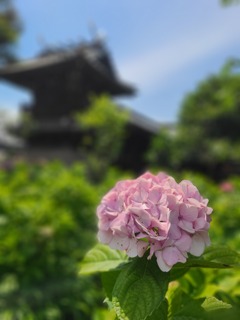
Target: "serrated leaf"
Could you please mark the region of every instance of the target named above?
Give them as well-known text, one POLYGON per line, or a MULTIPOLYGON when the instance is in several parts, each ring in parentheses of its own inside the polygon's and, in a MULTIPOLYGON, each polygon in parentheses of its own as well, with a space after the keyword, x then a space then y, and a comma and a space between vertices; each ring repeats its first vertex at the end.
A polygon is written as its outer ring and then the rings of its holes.
POLYGON ((182 299, 185 295, 185 302, 183 298, 182 301, 182 305, 180 309, 176 310, 175 311, 174 315, 169 319, 175 319, 173 320, 180 319, 196 319, 201 320, 205 318, 205 311, 202 307, 201 304, 203 303, 203 299, 193 299, 189 296, 183 294, 182 297, 182 299))
POLYGON ((224 246, 209 246, 211 247, 207 247, 203 255, 203 258, 208 261, 210 261, 220 263, 226 266, 240 266, 240 255, 237 251, 233 250, 228 247, 224 246))
POLYGON ((172 270, 179 268, 189 268, 196 267, 209 268, 213 268, 224 269, 234 267, 239 267, 240 265, 240 254, 237 252, 233 250, 226 247, 220 246, 212 246, 207 248, 202 256, 198 258, 194 257, 189 257, 186 263, 183 264, 181 263, 176 264, 172 270))
POLYGON ((212 297, 207 297, 202 304, 202 307, 208 312, 217 310, 222 309, 229 309, 233 307, 229 304, 217 299, 218 298, 212 297))
POLYGON ((169 285, 169 286, 166 297, 167 297, 169 306, 168 309, 168 313, 169 319, 172 319, 173 316, 176 311, 181 309, 182 301, 182 296, 183 292, 178 282, 171 282, 169 285))
POLYGON ((86 254, 80 265, 80 272, 78 272, 82 275, 87 275, 99 272, 105 272, 109 270, 114 269, 120 265, 128 262, 128 258, 124 251, 114 250, 105 245, 99 243, 92 249, 86 254))
POLYGON ((169 279, 169 274, 161 271, 158 266, 155 259, 149 260, 145 257, 141 258, 136 258, 122 270, 115 284, 112 295, 113 297, 113 303, 115 311, 119 319, 142 320, 146 319, 149 316, 159 307, 160 303, 164 300, 168 285, 169 279))
POLYGON ((189 271, 189 267, 186 267, 185 264, 182 266, 185 266, 180 268, 178 267, 174 267, 169 271, 170 281, 174 281, 181 277, 189 271))
POLYGON ((111 270, 113 271, 103 272, 101 275, 102 283, 106 294, 109 299, 112 300, 112 292, 116 281, 119 275, 121 270, 111 270))
POLYGON ((167 299, 164 299, 161 303, 159 307, 148 317, 147 316, 147 320, 168 320, 168 303, 167 299))

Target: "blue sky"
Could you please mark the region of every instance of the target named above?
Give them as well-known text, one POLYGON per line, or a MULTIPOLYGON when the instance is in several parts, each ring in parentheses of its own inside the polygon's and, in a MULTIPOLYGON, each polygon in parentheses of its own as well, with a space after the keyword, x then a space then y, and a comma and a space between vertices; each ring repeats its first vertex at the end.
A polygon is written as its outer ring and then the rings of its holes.
MULTIPOLYGON (((193 90, 200 81, 205 79, 209 74, 216 73, 226 60, 231 57, 239 57, 240 49, 240 6, 221 7, 218 0, 95 0, 15 0, 14 3, 23 23, 23 32, 17 47, 17 52, 20 58, 25 59, 34 57, 44 45, 53 45, 57 46, 79 41, 83 39, 88 40, 92 38, 91 26, 95 25, 99 33, 105 36, 107 45, 113 57, 119 76, 127 82, 133 83, 139 89, 136 97, 120 100, 126 105, 158 121, 176 121, 182 99, 189 92, 193 90)), ((9 86, 0 82, 0 107, 4 107, 10 110, 18 110, 21 103, 29 101, 30 97, 29 93, 18 88, 9 86)))

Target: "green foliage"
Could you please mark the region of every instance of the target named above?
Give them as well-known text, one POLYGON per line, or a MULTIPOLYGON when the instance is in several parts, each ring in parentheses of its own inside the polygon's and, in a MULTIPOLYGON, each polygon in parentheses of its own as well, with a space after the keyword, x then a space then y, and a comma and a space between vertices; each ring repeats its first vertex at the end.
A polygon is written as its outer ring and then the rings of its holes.
MULTIPOLYGON (((109 246, 97 243, 92 249, 88 251, 80 265, 80 274, 88 275, 100 272, 104 272, 118 268, 130 263, 128 257, 124 251, 110 249, 109 246)), ((195 267, 208 268, 224 269, 232 267, 240 267, 240 254, 234 250, 228 247, 224 246, 216 246, 212 245, 212 246, 206 248, 204 254, 200 257, 196 257, 190 256, 184 264, 180 263, 176 264, 170 272, 176 273, 175 272, 176 269, 187 268, 187 269, 195 267)), ((170 276, 171 279, 174 276, 170 276)))
MULTIPOLYGON (((224 319, 224 317, 232 316, 232 312, 228 313, 228 309, 233 307, 229 304, 224 302, 214 297, 201 298, 193 298, 193 295, 186 293, 179 283, 175 282, 170 283, 168 291, 167 296, 169 302, 168 313, 168 320, 180 320, 189 319, 193 320, 198 319, 217 319, 219 316, 219 312, 221 310, 220 319, 224 319)), ((229 319, 233 319, 232 317, 229 319)))
POLYGON ((239 62, 232 60, 223 68, 219 74, 210 77, 199 85, 195 92, 188 95, 184 100, 180 114, 178 133, 176 139, 176 143, 178 147, 175 151, 175 157, 179 162, 178 166, 190 167, 203 170, 215 177, 220 177, 228 175, 235 169, 240 160, 240 136, 239 132, 240 120, 240 100, 239 96, 240 82, 240 73, 238 72, 239 62))
POLYGON ((212 246, 207 248, 201 257, 197 257, 189 256, 187 263, 175 265, 169 273, 162 272, 157 265, 156 259, 147 260, 147 254, 142 258, 127 259, 126 255, 120 251, 115 251, 103 245, 96 245, 86 256, 82 263, 82 272, 88 274, 102 272, 102 281, 110 308, 115 310, 118 320, 127 319, 131 320, 139 319, 158 320, 161 314, 161 319, 177 320, 190 319, 204 319, 209 320, 215 317, 235 319, 235 314, 239 315, 238 305, 240 291, 236 289, 240 283, 240 274, 238 269, 226 271, 229 267, 240 267, 240 254, 233 250, 224 246, 212 246), (185 272, 178 272, 182 270, 185 272))
POLYGON ((233 4, 238 4, 239 2, 239 0, 221 0, 222 5, 227 6, 233 4))
MULTIPOLYGON (((147 257, 130 259, 128 263, 122 264, 116 269, 111 270, 107 273, 107 267, 102 274, 102 280, 106 293, 109 307, 115 310, 117 318, 121 320, 130 319, 147 319, 151 320, 166 319, 172 320, 195 319, 209 320, 212 319, 238 319, 239 313, 239 294, 238 285, 240 282, 239 272, 235 270, 231 271, 219 271, 232 265, 239 266, 240 261, 240 257, 238 253, 232 250, 217 246, 207 248, 203 256, 199 258, 190 257, 186 263, 174 266, 170 273, 161 272, 154 258, 147 260, 147 257), (178 280, 173 281, 172 273, 180 268, 187 270, 178 280)), ((92 268, 92 272, 96 272, 98 263, 94 255, 90 255, 88 260, 96 263, 96 269, 92 268)), ((106 247, 101 249, 108 255, 106 247)), ((111 261, 111 249, 109 249, 109 256, 111 261)), ((109 264, 109 269, 115 265, 109 264)), ((98 255, 100 261, 102 260, 101 255, 98 255)), ((122 263, 122 257, 118 261, 122 263)))
POLYGON ((101 245, 97 245, 94 249, 90 250, 87 254, 82 263, 81 273, 94 273, 104 271, 102 274, 102 280, 108 300, 111 306, 115 311, 119 319, 134 319, 138 320, 149 319, 153 319, 152 316, 153 311, 164 312, 166 308, 165 304, 162 304, 165 296, 169 279, 169 274, 161 272, 154 259, 150 260, 150 261, 145 258, 137 258, 130 262, 129 263, 126 254, 120 251, 110 249, 106 246, 101 245), (89 265, 89 272, 87 272, 87 268, 89 265))
POLYGON ((16 168, 6 171, 0 170, 0 315, 1 319, 82 319, 89 319, 94 309, 102 299, 98 278, 84 278, 78 276, 78 265, 87 249, 95 243, 96 235, 95 208, 99 197, 96 189, 86 181, 85 174, 81 165, 76 165, 70 168, 66 168, 59 163, 29 167, 24 164, 19 164, 16 168))
POLYGON ((168 282, 168 274, 160 271, 157 265, 156 261, 138 258, 133 260, 131 264, 127 265, 122 271, 118 277, 113 288, 112 299, 113 307, 119 319, 130 319, 143 320, 150 316, 154 310, 156 310, 164 299, 167 290, 168 282))
POLYGON ((210 246, 212 247, 207 247, 204 253, 200 258, 190 257, 185 264, 178 263, 174 268, 190 268, 194 267, 209 268, 225 268, 232 267, 237 266, 235 267, 240 267, 240 254, 237 252, 227 247, 217 246, 210 246))
POLYGON ((150 165, 155 166, 167 167, 173 169, 189 169, 205 173, 215 179, 220 180, 240 171, 240 135, 239 131, 240 123, 240 85, 239 60, 229 60, 219 73, 210 77, 198 85, 195 91, 187 95, 182 104, 178 123, 174 135, 168 131, 161 131, 159 135, 154 139, 151 147, 148 153, 148 157, 150 165))
MULTIPOLYGON (((215 200, 213 204, 216 211, 215 226, 216 227, 214 230, 217 237, 218 234, 219 241, 223 242, 227 239, 232 246, 239 247, 240 242, 239 231, 238 225, 240 217, 240 201, 239 196, 240 188, 236 188, 231 192, 219 192, 219 197, 215 200)), ((234 182, 233 185, 234 187, 234 182)))
POLYGON ((168 303, 167 299, 165 299, 160 303, 159 307, 155 310, 154 310, 152 314, 145 319, 149 320, 154 320, 159 319, 164 320, 168 320, 168 303))
POLYGON ((95 208, 99 202, 100 194, 104 194, 116 181, 127 177, 115 170, 110 170, 99 185, 92 186, 87 180, 84 166, 77 165, 67 168, 57 163, 28 167, 21 163, 15 168, 0 169, 0 318, 12 320, 38 319, 42 320, 73 319, 113 320, 117 313, 119 318, 156 320, 161 319, 181 320, 190 319, 220 319, 238 320, 240 315, 240 270, 231 266, 239 266, 239 254, 225 245, 227 244, 238 251, 240 243, 239 229, 240 187, 240 178, 236 177, 218 185, 203 176, 191 173, 178 174, 178 179, 190 179, 210 200, 210 204, 214 209, 210 231, 212 242, 225 244, 223 246, 210 246, 200 258, 190 256, 187 263, 175 265, 169 273, 162 273, 158 267, 154 258, 150 262, 145 258, 128 259, 124 252, 113 250, 103 245, 98 245, 88 253, 81 263, 81 274, 92 274, 89 278, 78 274, 79 263, 88 248, 96 243, 96 231, 95 208), (103 298, 100 287, 100 278, 95 274, 100 271, 109 307, 115 309, 115 313, 102 309, 103 298))
POLYGON ((0 64, 14 59, 13 49, 13 45, 16 41, 19 35, 20 29, 20 23, 16 13, 12 6, 12 1, 10 0, 0 0, 0 64))
POLYGON ((213 297, 209 297, 207 298, 206 298, 202 305, 202 306, 205 310, 209 312, 217 310, 228 309, 233 307, 231 305, 218 300, 217 298, 213 297))
POLYGON ((169 167, 173 161, 172 156, 173 153, 176 146, 175 145, 175 136, 169 132, 166 128, 161 128, 159 132, 156 136, 154 136, 151 142, 149 149, 146 154, 146 159, 151 166, 155 167, 159 166, 163 168, 169 168, 169 167))
POLYGON ((87 253, 81 263, 80 275, 81 274, 90 274, 92 273, 108 271, 108 270, 113 269, 117 267, 121 264, 127 262, 128 259, 124 251, 110 249, 109 246, 108 246, 101 244, 97 244, 96 246, 87 253))
MULTIPOLYGON (((98 308, 102 303, 99 279, 96 275, 86 278, 78 275, 79 262, 88 248, 94 244, 96 237, 95 207, 98 202, 100 192, 102 194, 122 176, 116 171, 110 170, 100 185, 94 187, 87 181, 83 166, 78 165, 68 168, 56 163, 29 167, 21 163, 15 168, 0 171, 0 316, 4 319, 86 319, 114 319, 113 313, 98 308)), ((234 320, 239 318, 240 274, 238 269, 224 268, 239 264, 239 255, 234 251, 225 247, 208 247, 202 257, 190 257, 186 264, 178 264, 168 273, 161 273, 154 259, 149 261, 145 258, 128 260, 124 252, 110 249, 103 245, 98 245, 81 261, 82 273, 90 274, 102 271, 102 281, 110 306, 120 318, 158 320, 161 314, 161 319, 229 319, 234 320), (170 294, 173 283, 177 284, 176 292, 170 294), (169 287, 165 298, 168 282, 173 281, 169 287)), ((202 176, 186 172, 183 178, 191 179, 211 200, 210 204, 214 209, 211 233, 215 242, 230 243, 234 248, 239 248, 239 238, 238 223, 240 179, 235 177, 229 181, 231 188, 225 190, 226 186, 217 185, 202 176), (229 207, 231 214, 225 215, 229 207)))
POLYGON ((97 309, 95 313, 94 312, 93 320, 116 320, 114 311, 109 311, 105 309, 97 309))
POLYGON ((201 302, 201 306, 207 312, 204 319, 234 319, 238 319, 240 314, 239 303, 239 293, 235 290, 238 288, 240 276, 239 269, 233 270, 218 270, 196 269, 191 269, 186 275, 179 280, 178 285, 181 291, 181 294, 183 294, 190 298, 201 302))
POLYGON ((80 127, 83 131, 83 139, 81 148, 81 152, 85 155, 85 160, 87 164, 90 179, 97 181, 101 180, 106 173, 109 166, 119 157, 124 140, 125 127, 128 117, 128 113, 115 104, 106 96, 102 96, 99 98, 93 98, 89 108, 85 111, 76 115, 76 119, 80 127))

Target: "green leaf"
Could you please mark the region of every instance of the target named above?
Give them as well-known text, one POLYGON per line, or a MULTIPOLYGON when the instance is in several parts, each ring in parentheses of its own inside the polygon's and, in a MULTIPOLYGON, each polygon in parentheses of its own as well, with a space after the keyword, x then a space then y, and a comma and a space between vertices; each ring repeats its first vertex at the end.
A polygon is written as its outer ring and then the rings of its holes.
POLYGON ((115 268, 124 263, 128 263, 128 258, 125 253, 125 252, 117 250, 113 250, 107 246, 102 244, 98 244, 86 254, 80 265, 80 274, 83 275, 91 274, 99 272, 104 272, 115 268))
POLYGON ((167 299, 164 299, 161 303, 159 307, 148 317, 147 316, 147 320, 168 320, 168 303, 167 299))
POLYGON ((178 310, 180 310, 180 309, 182 305, 182 296, 183 292, 181 288, 180 287, 179 283, 174 281, 169 284, 169 286, 166 297, 167 297, 169 305, 168 309, 168 313, 169 319, 172 319, 173 314, 178 310))
POLYGON ((207 247, 203 255, 203 258, 208 261, 212 261, 223 264, 226 266, 231 266, 229 267, 238 266, 240 267, 240 255, 237 251, 233 250, 226 246, 209 246, 211 247, 207 247))
POLYGON ((207 297, 202 304, 202 307, 208 312, 217 310, 222 309, 229 309, 233 307, 229 304, 217 299, 218 298, 212 297, 207 297))
POLYGON ((179 278, 180 278, 189 271, 189 267, 188 267, 184 264, 182 268, 181 268, 177 266, 176 268, 174 267, 169 271, 170 281, 174 281, 179 278))
POLYGON ((169 274, 161 271, 158 267, 155 259, 149 260, 145 257, 141 258, 136 258, 122 270, 117 280, 112 293, 113 299, 112 297, 113 306, 117 315, 120 320, 126 319, 143 320, 149 316, 159 307, 161 302, 164 300, 168 285, 169 279, 169 274))
POLYGON ((114 269, 116 270, 109 270, 111 271, 101 273, 101 278, 104 289, 107 296, 109 300, 112 300, 112 292, 116 281, 119 275, 121 270, 120 269, 118 270, 114 269))
POLYGON ((190 296, 186 295, 183 292, 182 299, 182 304, 181 309, 176 309, 174 315, 169 319, 178 320, 186 320, 205 319, 205 311, 202 307, 201 305, 203 301, 203 299, 192 299, 190 296))
POLYGON ((94 312, 93 316, 93 320, 114 320, 115 318, 115 314, 113 310, 112 311, 103 309, 98 309, 94 312))
POLYGON ((168 300, 168 320, 193 320, 197 319, 200 320, 205 319, 205 311, 201 305, 204 299, 193 299, 191 295, 186 294, 180 283, 175 281, 170 283, 166 296, 168 300))
POLYGON ((182 264, 180 263, 176 264, 172 270, 179 268, 201 267, 204 268, 216 268, 223 269, 233 267, 240 267, 240 254, 237 252, 224 246, 212 246, 207 248, 202 256, 198 258, 194 257, 189 257, 189 258, 186 263, 182 264))

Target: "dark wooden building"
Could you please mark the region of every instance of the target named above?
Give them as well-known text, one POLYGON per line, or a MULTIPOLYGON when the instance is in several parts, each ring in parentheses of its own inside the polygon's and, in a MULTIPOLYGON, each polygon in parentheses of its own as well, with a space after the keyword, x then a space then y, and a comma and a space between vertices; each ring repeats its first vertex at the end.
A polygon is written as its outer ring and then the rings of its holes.
MULTIPOLYGON (((52 159, 59 158, 67 162, 76 160, 79 156, 77 151, 81 137, 81 131, 74 121, 74 115, 79 111, 88 107, 91 94, 95 96, 106 94, 112 97, 123 95, 132 95, 136 92, 132 86, 124 83, 117 76, 109 54, 102 41, 95 40, 89 43, 82 43, 76 46, 54 49, 47 49, 34 59, 8 65, 0 70, 0 78, 18 86, 29 89, 32 93, 33 99, 30 105, 22 106, 22 112, 31 119, 29 130, 26 140, 26 147, 25 152, 28 158, 39 159, 52 159)), ((158 125, 152 121, 135 112, 130 112, 126 142, 124 148, 125 157, 119 160, 119 165, 125 168, 140 170, 144 165, 143 154, 146 150, 152 136, 158 129, 158 125)))

